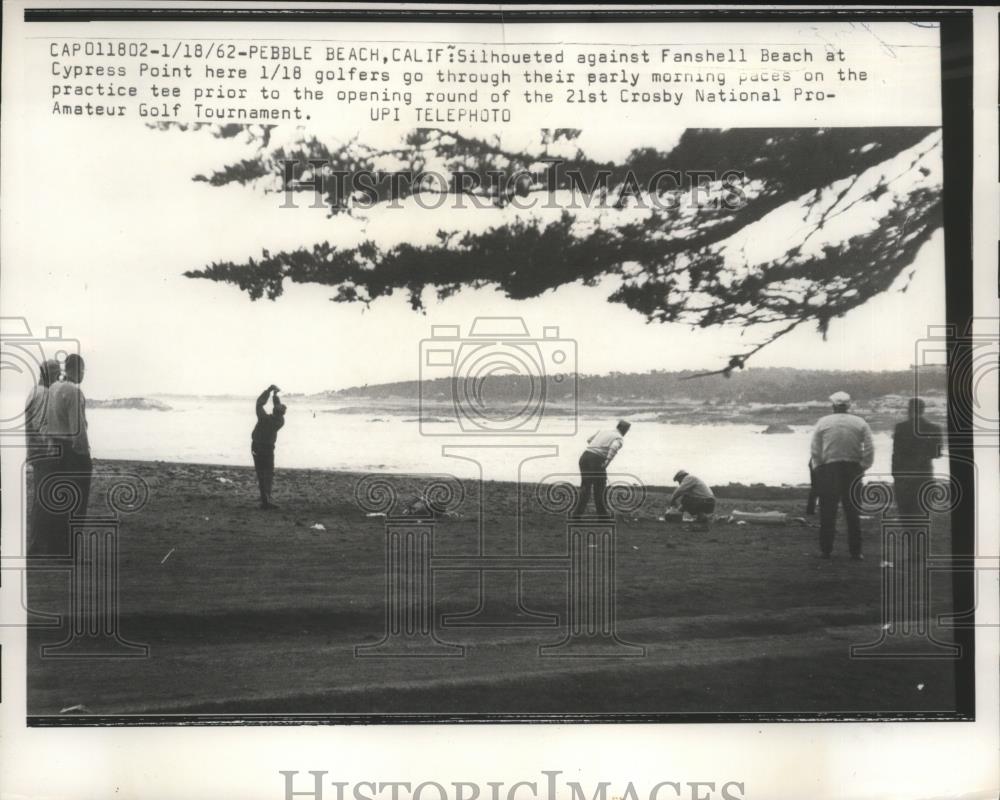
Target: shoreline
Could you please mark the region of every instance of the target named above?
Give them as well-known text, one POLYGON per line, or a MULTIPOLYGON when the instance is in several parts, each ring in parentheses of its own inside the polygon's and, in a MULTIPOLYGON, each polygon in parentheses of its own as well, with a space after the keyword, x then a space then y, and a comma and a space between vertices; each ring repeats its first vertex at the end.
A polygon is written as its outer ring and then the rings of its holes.
MULTIPOLYGON (((666 400, 636 400, 631 402, 581 403, 576 407, 552 403, 546 406, 545 415, 552 419, 576 419, 582 422, 626 418, 654 425, 713 426, 742 426, 758 428, 757 432, 764 435, 781 435, 792 431, 767 431, 768 427, 812 428, 820 418, 830 412, 827 403, 813 400, 790 403, 746 402, 709 402, 666 400)), ((346 398, 333 401, 324 398, 285 396, 293 413, 296 406, 314 413, 355 416, 367 418, 400 417, 402 422, 454 422, 454 407, 438 401, 419 403, 406 399, 372 398, 346 398)), ((251 406, 254 398, 173 398, 168 395, 149 395, 138 397, 102 399, 88 399, 88 408, 97 411, 183 412, 188 409, 174 407, 171 402, 229 403, 240 402, 251 406)), ((906 418, 904 399, 893 397, 855 403, 852 411, 865 419, 874 432, 891 432, 896 424, 906 418)), ((928 420, 946 426, 944 405, 929 408, 928 420)))
MULTIPOLYGON (((749 500, 795 500, 808 498, 809 484, 788 485, 750 484, 732 482, 724 485, 710 485, 716 497, 749 500)), ((190 468, 218 471, 234 471, 253 475, 254 469, 251 464, 232 464, 152 459, 127 459, 93 458, 95 472, 99 472, 102 464, 118 468, 133 465, 155 470, 185 469, 190 468)), ((360 478, 371 475, 382 475, 390 479, 400 479, 436 476, 442 473, 433 471, 417 472, 401 472, 390 470, 372 471, 346 470, 300 467, 283 467, 278 464, 275 471, 277 481, 284 475, 301 475, 308 478, 327 477, 331 479, 360 478)), ((656 494, 672 492, 676 484, 643 484, 646 491, 656 494)), ((512 481, 482 480, 484 486, 501 487, 518 485, 512 481)), ((476 482, 476 478, 457 478, 464 483, 476 482)), ((534 486, 536 482, 528 482, 524 485, 534 486)))

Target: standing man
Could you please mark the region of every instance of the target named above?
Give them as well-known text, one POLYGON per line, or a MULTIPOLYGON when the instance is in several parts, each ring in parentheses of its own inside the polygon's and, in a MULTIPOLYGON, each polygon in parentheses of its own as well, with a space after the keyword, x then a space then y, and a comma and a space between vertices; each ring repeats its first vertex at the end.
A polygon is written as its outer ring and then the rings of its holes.
POLYGON ((261 509, 268 510, 278 508, 271 500, 271 494, 274 472, 274 455, 277 433, 284 425, 286 408, 279 399, 279 388, 272 384, 257 398, 256 405, 257 422, 252 433, 251 451, 258 480, 261 502, 261 509), (270 414, 265 411, 264 407, 268 399, 273 393, 272 410, 270 414))
POLYGON ((573 512, 573 517, 580 517, 584 512, 593 491, 596 512, 599 517, 609 517, 604 501, 607 484, 607 467, 623 445, 623 438, 632 425, 623 419, 617 423, 615 429, 600 431, 592 435, 588 440, 588 445, 579 459, 579 466, 581 474, 581 484, 579 500, 573 512))
POLYGON ((44 439, 47 427, 46 420, 49 387, 58 381, 60 372, 60 366, 58 361, 51 359, 46 361, 40 366, 38 381, 29 394, 25 403, 25 431, 27 438, 28 462, 32 463, 37 459, 49 454, 49 450, 44 439))
POLYGON ((863 560, 859 509, 851 497, 851 487, 873 463, 874 451, 871 429, 865 420, 848 412, 852 400, 847 393, 840 391, 830 396, 833 412, 818 421, 811 441, 811 462, 815 470, 820 506, 820 549, 822 558, 831 558, 838 504, 843 505, 847 525, 849 552, 853 560, 863 560))
POLYGON ((76 488, 76 506, 60 515, 59 524, 53 526, 53 535, 46 537, 47 541, 38 543, 45 553, 64 554, 70 552, 69 534, 71 518, 86 516, 92 477, 92 463, 88 435, 85 397, 80 387, 85 373, 85 365, 82 357, 74 353, 67 357, 64 364, 65 380, 52 383, 47 392, 46 425, 47 437, 57 458, 51 478, 70 483, 76 488))
POLYGON ((668 507, 679 507, 682 512, 686 512, 696 517, 697 522, 706 524, 710 522, 715 509, 715 496, 707 484, 699 478, 681 469, 675 475, 673 479, 678 485, 669 500, 668 507))
POLYGON ((54 524, 53 518, 41 500, 41 491, 47 477, 55 469, 57 460, 48 444, 47 435, 47 412, 49 387, 58 381, 60 373, 59 361, 50 358, 40 366, 38 382, 29 394, 25 404, 25 432, 27 440, 28 463, 32 468, 33 485, 34 489, 28 522, 28 555, 34 554, 37 546, 53 537, 47 534, 54 524))
POLYGON ((893 439, 892 466, 894 490, 898 512, 901 516, 921 516, 919 495, 922 484, 933 475, 932 459, 940 457, 943 440, 941 428, 924 418, 925 402, 919 398, 911 398, 908 404, 908 419, 895 425, 893 439))

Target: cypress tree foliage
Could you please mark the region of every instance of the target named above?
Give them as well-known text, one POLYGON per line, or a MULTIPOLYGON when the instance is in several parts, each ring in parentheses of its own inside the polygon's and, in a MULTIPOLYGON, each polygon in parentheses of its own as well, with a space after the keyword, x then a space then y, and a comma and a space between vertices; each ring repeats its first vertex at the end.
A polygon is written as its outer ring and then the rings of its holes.
MULTIPOLYGON (((269 252, 242 262, 214 262, 189 271, 187 276, 234 284, 255 300, 280 298, 286 281, 331 286, 334 301, 370 303, 401 290, 414 310, 423 310, 428 289, 441 300, 466 287, 493 287, 512 299, 531 298, 575 281, 591 286, 610 276, 619 278, 609 298, 657 322, 680 322, 698 326, 765 326, 765 338, 732 355, 720 374, 727 376, 761 349, 806 322, 825 332, 829 322, 891 287, 913 262, 919 249, 941 225, 940 130, 932 128, 687 129, 671 149, 637 148, 619 163, 594 161, 574 144, 581 131, 570 129, 541 130, 536 144, 521 151, 506 150, 498 140, 472 138, 439 129, 414 129, 398 146, 382 150, 355 140, 332 142, 309 134, 292 145, 272 146, 272 127, 231 125, 210 129, 219 138, 246 137, 254 146, 252 156, 193 179, 215 186, 241 185, 276 192, 303 191, 302 205, 309 205, 316 191, 311 181, 323 173, 323 197, 332 218, 405 202, 416 195, 463 192, 464 200, 496 215, 496 225, 474 231, 442 228, 432 243, 361 241, 349 248, 311 241, 290 252, 269 252), (791 237, 783 252, 755 257, 757 222, 773 231, 776 218, 791 237), (564 209, 557 215, 500 213, 534 196, 539 206, 554 201, 564 209), (366 179, 365 173, 405 172, 450 176, 450 182, 366 179)), ((439 212, 444 226, 455 225, 446 201, 439 212)))

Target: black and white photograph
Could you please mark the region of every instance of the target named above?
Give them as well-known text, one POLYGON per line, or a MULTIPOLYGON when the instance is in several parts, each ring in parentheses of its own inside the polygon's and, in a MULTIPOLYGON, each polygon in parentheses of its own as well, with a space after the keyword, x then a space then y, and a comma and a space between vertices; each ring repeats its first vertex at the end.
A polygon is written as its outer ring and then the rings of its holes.
MULTIPOLYGON (((265 4, 202 20, 199 5, 49 6, 21 3, 4 11, 2 355, 4 714, 34 738, 212 726, 246 738, 255 727, 472 723, 598 723, 650 724, 680 738, 692 723, 731 724, 748 736, 758 723, 973 724, 996 676, 995 526, 978 511, 996 495, 997 297, 982 293, 972 236, 973 175, 997 161, 973 162, 972 12, 844 19, 568 16, 562 24, 524 9, 497 23, 453 6, 456 19, 317 3, 268 13, 265 4)), ((260 796, 321 796, 301 761, 260 796)), ((697 799, 762 797, 728 773, 697 799)), ((967 771, 970 798, 997 775, 967 771)), ((858 798, 826 785, 811 796, 858 798)))

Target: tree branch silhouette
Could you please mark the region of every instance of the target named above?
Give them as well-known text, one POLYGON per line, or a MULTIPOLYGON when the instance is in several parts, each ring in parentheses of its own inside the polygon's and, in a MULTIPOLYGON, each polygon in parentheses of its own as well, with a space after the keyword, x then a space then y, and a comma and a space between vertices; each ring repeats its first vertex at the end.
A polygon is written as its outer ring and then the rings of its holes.
POLYGON ((464 288, 492 287, 513 299, 531 298, 574 282, 592 285, 612 275, 620 280, 608 299, 644 315, 649 322, 683 322, 699 327, 727 325, 776 327, 760 342, 730 357, 727 367, 703 373, 730 375, 756 353, 804 323, 814 323, 824 335, 831 321, 888 289, 941 224, 941 184, 934 167, 941 136, 932 128, 831 129, 688 129, 670 150, 637 149, 619 163, 592 161, 578 148, 553 167, 551 151, 573 149, 579 130, 543 130, 536 145, 514 152, 496 141, 472 138, 439 129, 414 130, 396 147, 374 148, 357 139, 327 143, 312 135, 291 145, 271 147, 271 128, 230 126, 212 134, 226 138, 243 135, 255 151, 248 157, 194 178, 214 186, 241 185, 269 192, 316 193, 313 181, 321 174, 341 176, 339 181, 325 181, 321 196, 331 216, 354 215, 426 193, 457 192, 479 199, 499 223, 483 231, 440 230, 432 243, 363 241, 351 247, 337 247, 325 241, 238 262, 214 262, 185 275, 236 285, 253 300, 280 298, 286 281, 331 286, 334 301, 368 303, 404 291, 413 310, 424 310, 427 289, 443 300, 464 288), (765 219, 790 207, 804 211, 791 244, 779 257, 747 261, 747 244, 737 242, 765 219), (381 181, 361 192, 345 190, 359 173, 390 171, 463 175, 461 187, 381 181), (554 220, 504 213, 515 197, 543 194, 573 199, 554 220), (842 226, 850 211, 858 217, 857 232, 824 242, 831 226, 842 226), (599 214, 582 210, 595 202, 606 203, 599 214), (700 191, 701 202, 684 202, 700 191))

